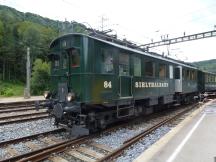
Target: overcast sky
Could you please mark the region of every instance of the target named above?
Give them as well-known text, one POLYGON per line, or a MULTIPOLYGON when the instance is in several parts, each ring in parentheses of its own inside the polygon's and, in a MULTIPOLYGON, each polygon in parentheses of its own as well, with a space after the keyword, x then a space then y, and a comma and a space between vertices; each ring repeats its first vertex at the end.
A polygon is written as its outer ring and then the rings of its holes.
MULTIPOLYGON (((143 44, 151 42, 152 39, 156 41, 161 39, 161 35, 165 35, 169 34, 169 38, 179 36, 183 36, 183 33, 190 34, 198 33, 213 30, 216 23, 216 0, 132 0, 111 0, 107 1, 103 0, 30 0, 0 0, 0 4, 9 6, 23 12, 31 12, 46 17, 57 20, 63 20, 67 19, 69 21, 86 22, 95 29, 101 29, 102 22, 101 20, 104 16, 104 29, 114 29, 121 38, 125 38, 129 40, 143 44)), ((169 47, 165 46, 154 49, 156 51, 160 53, 165 52, 166 55, 168 49, 172 57, 180 59, 184 61, 196 61, 212 59, 216 59, 216 37, 173 45, 169 47)))

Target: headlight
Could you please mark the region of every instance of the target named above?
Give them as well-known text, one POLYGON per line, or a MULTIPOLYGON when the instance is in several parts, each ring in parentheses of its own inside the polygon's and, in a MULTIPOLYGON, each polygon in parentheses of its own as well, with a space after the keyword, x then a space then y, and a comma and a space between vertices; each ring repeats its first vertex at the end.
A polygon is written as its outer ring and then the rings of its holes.
POLYGON ((75 94, 73 92, 69 92, 71 93, 68 93, 67 100, 68 101, 70 102, 71 101, 75 99, 75 94))
POLYGON ((51 93, 49 91, 45 91, 44 94, 44 98, 47 99, 51 96, 51 93))

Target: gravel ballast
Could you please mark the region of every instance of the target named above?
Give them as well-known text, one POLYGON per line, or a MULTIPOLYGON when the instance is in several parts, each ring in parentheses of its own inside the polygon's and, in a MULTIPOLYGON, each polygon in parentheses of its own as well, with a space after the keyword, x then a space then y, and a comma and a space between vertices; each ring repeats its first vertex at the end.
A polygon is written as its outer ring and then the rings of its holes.
POLYGON ((148 148, 154 143, 167 133, 171 130, 171 127, 167 126, 163 126, 157 129, 151 134, 147 136, 142 140, 140 141, 136 144, 132 146, 121 156, 115 161, 119 162, 130 162, 134 160, 136 158, 143 152, 148 148))
POLYGON ((0 142, 1 142, 12 139, 19 138, 25 136, 34 135, 32 134, 41 133, 47 131, 52 130, 56 128, 57 127, 53 125, 53 120, 51 119, 39 119, 41 120, 36 120, 28 122, 19 123, 4 125, 0 126, 0 142))

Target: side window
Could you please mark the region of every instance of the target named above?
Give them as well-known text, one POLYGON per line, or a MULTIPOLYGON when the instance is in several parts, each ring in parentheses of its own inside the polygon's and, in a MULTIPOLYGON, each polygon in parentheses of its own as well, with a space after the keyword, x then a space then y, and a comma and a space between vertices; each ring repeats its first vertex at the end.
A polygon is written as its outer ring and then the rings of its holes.
POLYGON ((119 75, 124 76, 128 76, 129 74, 129 55, 127 54, 120 54, 119 57, 119 75))
POLYGON ((184 81, 186 78, 186 71, 183 67, 182 73, 182 77, 184 81))
POLYGON ((186 70, 186 77, 189 81, 190 79, 190 71, 188 70, 186 70))
POLYGON ((195 80, 195 71, 193 69, 191 72, 191 80, 195 80))
POLYGON ((71 54, 71 67, 80 67, 80 57, 79 50, 75 49, 72 49, 71 54))
POLYGON ((112 50, 102 50, 101 63, 101 73, 112 73, 114 72, 113 61, 113 55, 111 51, 112 50))
POLYGON ((171 64, 169 67, 169 78, 172 79, 173 79, 173 66, 171 64))
POLYGON ((138 57, 133 57, 134 71, 134 76, 141 76, 141 59, 138 57))
POLYGON ((145 75, 150 77, 154 77, 155 75, 155 63, 151 62, 153 61, 148 61, 147 63, 146 61, 145 68, 145 75))
POLYGON ((165 78, 166 76, 166 65, 164 64, 159 64, 159 77, 161 78, 165 78))
POLYGON ((175 68, 175 79, 180 79, 180 68, 176 67, 178 68, 175 68))

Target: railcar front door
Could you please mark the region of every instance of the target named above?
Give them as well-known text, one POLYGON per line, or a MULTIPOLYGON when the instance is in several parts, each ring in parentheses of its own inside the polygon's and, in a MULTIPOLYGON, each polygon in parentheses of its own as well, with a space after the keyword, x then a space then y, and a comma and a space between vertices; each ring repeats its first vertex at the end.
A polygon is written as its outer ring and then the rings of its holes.
POLYGON ((129 55, 127 54, 120 54, 119 57, 119 92, 120 98, 132 98, 132 87, 133 89, 132 84, 132 79, 134 79, 130 76, 129 61, 129 55))
POLYGON ((67 49, 68 57, 68 82, 69 92, 73 92, 79 94, 80 94, 81 90, 82 81, 81 78, 80 68, 81 64, 80 55, 80 48, 74 47, 70 47, 72 48, 67 49))
POLYGON ((59 68, 60 76, 59 74, 59 79, 60 79, 58 83, 58 96, 60 101, 65 101, 66 99, 66 97, 68 93, 68 89, 69 81, 68 76, 69 72, 68 74, 69 69, 68 66, 68 56, 66 52, 65 51, 61 53, 61 59, 60 63, 61 67, 59 68))

